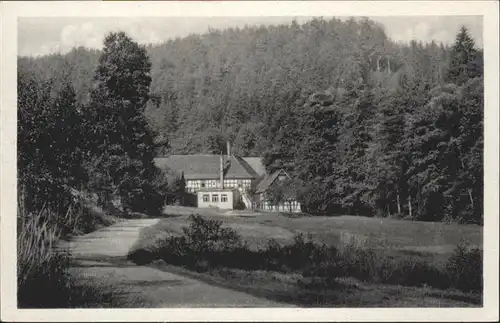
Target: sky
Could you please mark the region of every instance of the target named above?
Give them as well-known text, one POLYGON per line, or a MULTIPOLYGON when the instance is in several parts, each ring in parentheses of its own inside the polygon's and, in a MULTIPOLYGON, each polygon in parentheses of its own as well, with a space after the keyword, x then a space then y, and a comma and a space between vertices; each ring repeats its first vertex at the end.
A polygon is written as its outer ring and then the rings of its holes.
MULTIPOLYGON (((201 17, 197 18, 167 17, 127 17, 119 18, 113 17, 29 18, 21 18, 18 22, 18 54, 25 56, 36 56, 54 53, 66 53, 74 47, 82 46, 98 49, 102 48, 103 39, 108 32, 121 30, 125 32, 136 41, 142 44, 165 42, 172 38, 186 36, 192 33, 204 33, 210 28, 224 29, 230 27, 242 27, 246 25, 265 25, 289 23, 294 19, 301 23, 313 18, 303 17, 281 16, 283 17, 201 17)), ((382 24, 388 36, 395 41, 402 42, 408 42, 414 39, 426 42, 432 40, 449 44, 453 42, 460 27, 465 25, 476 42, 477 46, 482 47, 482 16, 423 16, 383 17, 368 17, 382 24)))

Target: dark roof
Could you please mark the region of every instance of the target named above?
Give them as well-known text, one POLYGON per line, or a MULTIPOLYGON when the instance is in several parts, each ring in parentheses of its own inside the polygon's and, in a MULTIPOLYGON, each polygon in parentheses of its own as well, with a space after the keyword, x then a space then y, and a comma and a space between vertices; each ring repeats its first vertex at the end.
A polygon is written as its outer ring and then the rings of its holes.
POLYGON ((282 169, 276 171, 271 174, 266 175, 262 180, 257 186, 256 189, 256 193, 262 193, 266 191, 281 173, 283 173, 289 178, 291 177, 282 169))
MULTIPOLYGON (((155 158, 155 165, 159 168, 165 171, 171 170, 180 173, 184 173, 185 179, 218 179, 220 176, 220 155, 209 155, 197 154, 195 155, 172 155, 168 157, 155 158)), ((242 158, 238 156, 231 156, 229 166, 224 175, 224 179, 253 179, 258 177, 258 175, 248 163, 242 158)), ((226 162, 228 156, 225 156, 224 163, 226 162)))
POLYGON ((260 176, 264 176, 267 173, 265 168, 262 162, 262 158, 260 157, 243 157, 243 159, 247 164, 251 166, 254 171, 260 176))
POLYGON ((247 173, 252 175, 252 178, 256 178, 260 176, 252 166, 243 158, 239 156, 235 155, 234 156, 234 157, 245 170, 247 173))

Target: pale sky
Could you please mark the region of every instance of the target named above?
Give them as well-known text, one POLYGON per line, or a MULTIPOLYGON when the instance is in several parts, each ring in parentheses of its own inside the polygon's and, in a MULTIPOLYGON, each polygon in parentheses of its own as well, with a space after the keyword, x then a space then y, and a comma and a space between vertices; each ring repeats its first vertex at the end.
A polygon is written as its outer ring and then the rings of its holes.
MULTIPOLYGON (((179 36, 186 36, 191 33, 205 33, 209 27, 214 28, 242 27, 246 25, 250 25, 290 23, 294 18, 300 23, 311 19, 311 17, 298 17, 284 16, 282 17, 201 17, 197 18, 165 17, 148 17, 98 18, 94 17, 48 18, 20 18, 18 24, 18 50, 20 55, 41 55, 60 52, 65 53, 75 47, 82 46, 98 49, 102 48, 103 39, 108 32, 120 30, 124 31, 136 41, 142 44, 153 43, 160 43, 179 36)), ((461 25, 466 25, 475 41, 477 46, 482 47, 482 16, 411 16, 395 17, 369 17, 383 24, 389 37, 395 41, 408 42, 413 39, 417 40, 442 42, 448 44, 452 43, 461 25)))

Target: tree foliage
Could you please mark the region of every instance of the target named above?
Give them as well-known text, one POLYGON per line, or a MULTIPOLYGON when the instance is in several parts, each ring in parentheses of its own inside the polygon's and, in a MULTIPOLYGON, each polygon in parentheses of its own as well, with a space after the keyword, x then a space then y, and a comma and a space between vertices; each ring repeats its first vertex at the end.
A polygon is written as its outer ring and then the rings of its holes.
POLYGON ((119 196, 124 206, 136 211, 144 211, 153 212, 158 211, 162 201, 154 185, 155 178, 159 176, 159 171, 154 165, 155 150, 154 135, 147 123, 144 113, 149 99, 149 89, 151 81, 150 73, 151 65, 145 49, 134 42, 123 32, 109 34, 104 41, 104 48, 95 74, 89 109, 89 114, 92 121, 92 146, 95 148, 91 162, 92 167, 91 178, 92 187, 104 201, 112 196, 119 196))
MULTIPOLYGON (((84 105, 82 122, 90 145, 86 152, 93 187, 109 195, 119 195, 139 206, 156 186, 150 184, 156 175, 151 164, 152 156, 173 153, 218 153, 224 149, 226 140, 233 141, 233 152, 248 156, 262 156, 267 170, 271 172, 282 168, 300 181, 302 205, 309 213, 342 213, 385 216, 405 216, 422 220, 452 220, 480 223, 482 218, 483 155, 483 65, 482 50, 476 47, 466 28, 460 30, 453 46, 413 41, 407 44, 395 43, 387 37, 382 27, 369 19, 325 20, 317 18, 303 24, 233 28, 173 39, 159 45, 139 46, 120 33, 108 37, 103 51, 91 51, 81 48, 64 55, 19 59, 20 71, 29 71, 45 84, 50 80, 57 89, 66 82, 75 89, 76 105, 84 105)), ((39 97, 24 96, 44 107, 43 90, 39 97)))
POLYGON ((86 179, 84 170, 81 162, 84 155, 84 144, 82 136, 81 119, 72 86, 68 83, 64 83, 61 88, 55 90, 53 82, 37 80, 33 74, 19 72, 18 78, 18 180, 20 193, 24 195, 24 205, 30 212, 45 206, 60 212, 67 204, 69 197, 66 186, 79 187, 86 179))

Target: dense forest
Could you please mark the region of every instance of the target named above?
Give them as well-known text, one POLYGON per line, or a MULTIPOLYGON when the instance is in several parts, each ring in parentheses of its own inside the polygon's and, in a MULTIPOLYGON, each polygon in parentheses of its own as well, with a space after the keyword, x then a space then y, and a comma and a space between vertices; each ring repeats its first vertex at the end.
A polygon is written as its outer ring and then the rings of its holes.
MULTIPOLYGON (((235 153, 245 156, 263 156, 266 168, 271 171, 282 167, 294 175, 298 195, 307 212, 314 214, 354 214, 372 216, 393 216, 432 221, 450 220, 469 223, 483 223, 483 51, 476 47, 466 28, 460 30, 453 45, 413 42, 406 44, 395 43, 387 37, 382 27, 369 19, 333 20, 315 19, 303 24, 250 27, 208 31, 204 34, 170 40, 160 45, 147 45, 143 49, 147 57, 123 62, 128 70, 139 69, 141 73, 129 75, 128 81, 150 87, 139 91, 144 103, 135 103, 136 97, 122 84, 120 100, 109 106, 106 91, 99 91, 99 79, 109 85, 112 79, 104 77, 105 52, 77 47, 65 55, 55 54, 36 58, 20 57, 18 61, 20 79, 28 79, 18 84, 19 93, 32 91, 33 87, 49 86, 48 95, 57 99, 71 97, 69 103, 58 103, 70 117, 74 114, 80 129, 94 129, 101 122, 101 132, 93 130, 93 136, 73 136, 69 133, 77 129, 68 122, 61 122, 56 131, 67 132, 66 138, 84 137, 96 156, 107 152, 111 147, 100 135, 106 126, 105 115, 112 119, 140 104, 140 115, 127 120, 139 120, 136 129, 143 134, 141 153, 135 157, 130 144, 126 155, 141 161, 136 167, 136 174, 155 155, 219 152, 224 149, 226 140, 232 141, 235 153)), ((72 159, 91 160, 82 169, 102 169, 102 162, 111 170, 115 161, 76 157, 72 151, 72 159)), ((148 190, 140 180, 116 184, 122 194, 141 186, 145 195, 148 190)), ((107 179, 98 172, 92 181, 105 188, 107 179)), ((147 170, 143 181, 156 181, 154 170, 147 170)), ((28 110, 35 104, 26 101, 22 104, 28 110)), ((91 149, 81 148, 81 154, 88 154, 91 149)), ((69 159, 63 163, 75 165, 69 159)), ((153 184, 157 188, 165 183, 153 184)))

